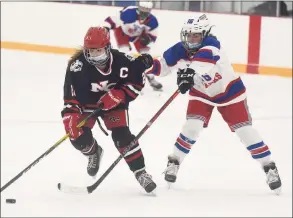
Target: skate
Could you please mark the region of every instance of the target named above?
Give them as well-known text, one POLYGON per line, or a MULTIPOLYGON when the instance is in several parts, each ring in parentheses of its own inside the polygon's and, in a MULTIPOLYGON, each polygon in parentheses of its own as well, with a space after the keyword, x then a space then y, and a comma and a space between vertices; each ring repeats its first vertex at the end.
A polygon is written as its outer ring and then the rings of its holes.
POLYGON ((157 187, 155 182, 152 179, 151 175, 149 175, 145 170, 141 170, 143 171, 140 171, 136 173, 135 174, 136 179, 137 179, 140 184, 145 190, 148 194, 149 193, 153 192, 156 187, 157 187))
POLYGON ((149 84, 150 82, 150 86, 156 91, 161 91, 162 87, 163 87, 161 83, 156 80, 155 81, 155 76, 151 74, 146 74, 146 79, 147 77, 149 84))
POLYGON ((101 159, 103 155, 103 150, 101 146, 97 145, 96 150, 94 154, 88 156, 88 161, 87 172, 90 176, 95 177, 99 169, 101 159))
POLYGON ((168 161, 166 170, 164 172, 165 176, 165 180, 170 183, 175 183, 177 178, 177 174, 179 169, 179 162, 176 157, 170 155, 169 157, 168 155, 168 161))
POLYGON ((282 185, 278 172, 277 168, 274 162, 270 162, 270 163, 264 166, 263 168, 266 174, 267 178, 267 184, 269 185, 270 189, 274 191, 275 193, 279 195, 281 192, 281 185, 282 185))

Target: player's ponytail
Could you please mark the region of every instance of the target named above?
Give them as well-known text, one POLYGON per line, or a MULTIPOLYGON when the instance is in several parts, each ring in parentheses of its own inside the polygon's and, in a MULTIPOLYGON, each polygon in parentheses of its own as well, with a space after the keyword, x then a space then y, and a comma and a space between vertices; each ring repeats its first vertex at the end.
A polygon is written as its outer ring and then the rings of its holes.
POLYGON ((81 45, 70 58, 68 62, 69 64, 76 59, 76 57, 83 53, 83 48, 81 45))

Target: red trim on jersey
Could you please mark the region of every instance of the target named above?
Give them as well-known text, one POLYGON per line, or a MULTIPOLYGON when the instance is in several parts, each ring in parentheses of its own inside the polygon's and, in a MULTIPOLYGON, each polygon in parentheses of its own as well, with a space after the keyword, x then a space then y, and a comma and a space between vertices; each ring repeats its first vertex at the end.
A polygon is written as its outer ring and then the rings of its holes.
POLYGON ((80 105, 80 103, 76 100, 72 100, 74 99, 70 100, 66 100, 65 98, 64 102, 66 103, 70 103, 80 105))
POLYGON ((121 89, 125 91, 128 95, 134 99, 137 97, 134 93, 127 88, 122 86, 121 89))

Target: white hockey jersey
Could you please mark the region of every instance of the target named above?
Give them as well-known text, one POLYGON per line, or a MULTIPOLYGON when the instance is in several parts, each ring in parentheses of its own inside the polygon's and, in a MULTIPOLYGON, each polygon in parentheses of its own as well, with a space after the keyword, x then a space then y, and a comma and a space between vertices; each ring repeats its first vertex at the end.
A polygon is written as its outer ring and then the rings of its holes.
POLYGON ((156 75, 165 76, 175 69, 173 68, 180 69, 191 68, 195 70, 196 73, 194 79, 195 84, 189 92, 190 99, 201 101, 214 106, 223 106, 235 103, 244 100, 246 97, 246 89, 240 77, 235 72, 218 40, 212 36, 208 36, 204 40, 201 48, 194 54, 190 56, 181 42, 176 44, 165 51, 162 58, 154 59, 154 64, 152 69, 147 72, 156 75))
POLYGON ((132 42, 139 36, 144 33, 144 34, 148 34, 151 38, 153 42, 155 42, 157 38, 157 34, 158 24, 157 18, 152 14, 150 14, 148 18, 142 22, 139 20, 139 16, 137 12, 138 8, 137 6, 127 6, 129 7, 125 7, 115 16, 110 16, 105 19, 104 26, 109 28, 110 29, 114 29, 120 27, 121 27, 124 33, 130 37, 130 41, 132 42))

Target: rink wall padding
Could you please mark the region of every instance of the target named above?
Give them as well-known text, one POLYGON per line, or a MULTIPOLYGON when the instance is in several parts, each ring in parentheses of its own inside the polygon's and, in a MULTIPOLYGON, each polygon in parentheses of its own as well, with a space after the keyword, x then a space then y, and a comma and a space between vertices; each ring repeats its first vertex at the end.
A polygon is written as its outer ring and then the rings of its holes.
MULTIPOLYGON (((43 45, 33 44, 14 42, 1 42, 1 49, 7 49, 24 51, 33 52, 49 53, 63 55, 69 55, 73 54, 76 50, 75 48, 71 48, 54 46, 43 45)), ((257 74, 266 75, 278 76, 287 77, 292 77, 292 69, 288 68, 273 67, 267 66, 262 66, 254 65, 254 66, 242 64, 232 63, 232 65, 235 71, 239 73, 257 74), (248 71, 251 70, 253 71, 248 71)))
MULTIPOLYGON (((78 47, 83 44, 83 36, 90 25, 97 25, 103 21, 107 16, 116 14, 120 8, 116 7, 99 6, 45 2, 1 2, 1 49, 7 49, 23 51, 68 55, 73 54, 78 47), (74 19, 76 15, 76 9, 78 13, 79 20, 74 19)), ((281 18, 227 14, 223 14, 207 13, 211 21, 216 27, 214 34, 218 37, 223 45, 236 72, 243 73, 267 75, 273 75, 285 77, 292 77, 292 18, 281 18)), ((151 54, 155 56, 161 55, 166 49, 179 41, 182 21, 199 12, 174 11, 160 10, 153 10, 153 14, 158 18, 159 26, 158 40, 153 47, 151 54), (177 17, 173 19, 170 24, 170 17, 177 17)), ((114 48, 116 42, 112 40, 114 48)))

